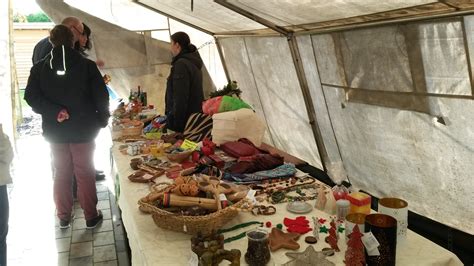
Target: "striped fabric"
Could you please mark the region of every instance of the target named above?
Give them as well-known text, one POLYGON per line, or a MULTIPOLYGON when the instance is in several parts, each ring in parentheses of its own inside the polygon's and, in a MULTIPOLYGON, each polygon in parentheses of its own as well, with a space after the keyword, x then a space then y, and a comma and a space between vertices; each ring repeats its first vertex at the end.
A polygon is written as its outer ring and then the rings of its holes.
POLYGON ((197 142, 201 141, 205 138, 211 139, 212 124, 212 116, 206 114, 200 113, 193 113, 189 118, 185 126, 185 129, 183 134, 185 139, 188 139, 192 141, 197 142))

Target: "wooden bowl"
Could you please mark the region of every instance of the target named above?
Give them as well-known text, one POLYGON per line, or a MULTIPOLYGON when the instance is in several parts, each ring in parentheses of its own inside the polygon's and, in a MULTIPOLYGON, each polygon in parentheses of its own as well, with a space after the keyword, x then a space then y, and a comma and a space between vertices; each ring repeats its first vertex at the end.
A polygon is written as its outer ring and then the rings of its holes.
POLYGON ((180 163, 184 161, 190 157, 193 152, 194 151, 182 151, 184 152, 175 153, 171 153, 167 154, 167 158, 172 162, 180 163))

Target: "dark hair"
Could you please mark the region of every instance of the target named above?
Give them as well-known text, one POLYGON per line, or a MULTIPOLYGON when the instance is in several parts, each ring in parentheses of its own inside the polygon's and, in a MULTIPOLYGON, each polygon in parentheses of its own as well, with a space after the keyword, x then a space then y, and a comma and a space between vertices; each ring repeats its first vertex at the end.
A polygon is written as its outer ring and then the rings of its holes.
POLYGON ((67 47, 72 47, 73 45, 74 37, 73 33, 67 26, 63 25, 57 25, 50 31, 50 35, 49 40, 53 46, 54 47, 55 47, 63 45, 67 47))
POLYGON ((92 47, 92 45, 90 41, 91 31, 91 29, 84 23, 83 22, 84 32, 85 36, 86 34, 87 40, 87 41, 84 47, 85 50, 90 50, 92 47))
POLYGON ((75 49, 86 55, 84 52, 87 50, 89 50, 92 48, 92 44, 90 40, 91 33, 91 29, 84 23, 82 23, 84 28, 83 35, 87 36, 87 40, 84 47, 81 47, 80 45, 80 41, 77 41, 74 45, 74 49, 75 49))
POLYGON ((189 49, 190 43, 190 39, 188 35, 184 32, 176 32, 170 37, 172 41, 179 44, 182 50, 184 50, 189 49))

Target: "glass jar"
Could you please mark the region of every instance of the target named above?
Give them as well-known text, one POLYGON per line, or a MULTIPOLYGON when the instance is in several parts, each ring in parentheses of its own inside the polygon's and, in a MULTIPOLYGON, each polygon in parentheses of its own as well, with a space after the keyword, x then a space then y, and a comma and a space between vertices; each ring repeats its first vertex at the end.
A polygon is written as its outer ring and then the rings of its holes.
POLYGON ((341 199, 346 199, 346 198, 349 193, 349 189, 343 185, 340 184, 336 184, 332 189, 333 194, 336 201, 340 200, 341 199))
POLYGON ((245 259, 248 264, 252 266, 261 266, 265 265, 269 262, 270 258, 270 250, 268 244, 268 233, 265 231, 256 229, 258 230, 251 231, 247 233, 248 242, 248 246, 247 251, 245 255, 245 259))

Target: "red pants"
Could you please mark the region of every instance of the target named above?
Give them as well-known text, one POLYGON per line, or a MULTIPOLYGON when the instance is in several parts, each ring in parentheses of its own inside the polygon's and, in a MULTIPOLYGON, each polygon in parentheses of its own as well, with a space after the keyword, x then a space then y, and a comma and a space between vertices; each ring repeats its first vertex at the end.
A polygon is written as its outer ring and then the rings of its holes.
POLYGON ((54 199, 56 206, 58 219, 66 220, 70 220, 73 207, 72 180, 74 174, 76 178, 78 191, 77 194, 79 202, 84 212, 85 219, 89 220, 94 218, 98 215, 96 207, 98 201, 96 192, 95 179, 95 170, 93 162, 93 157, 95 146, 94 141, 86 143, 51 143, 52 160, 54 183, 54 199))

